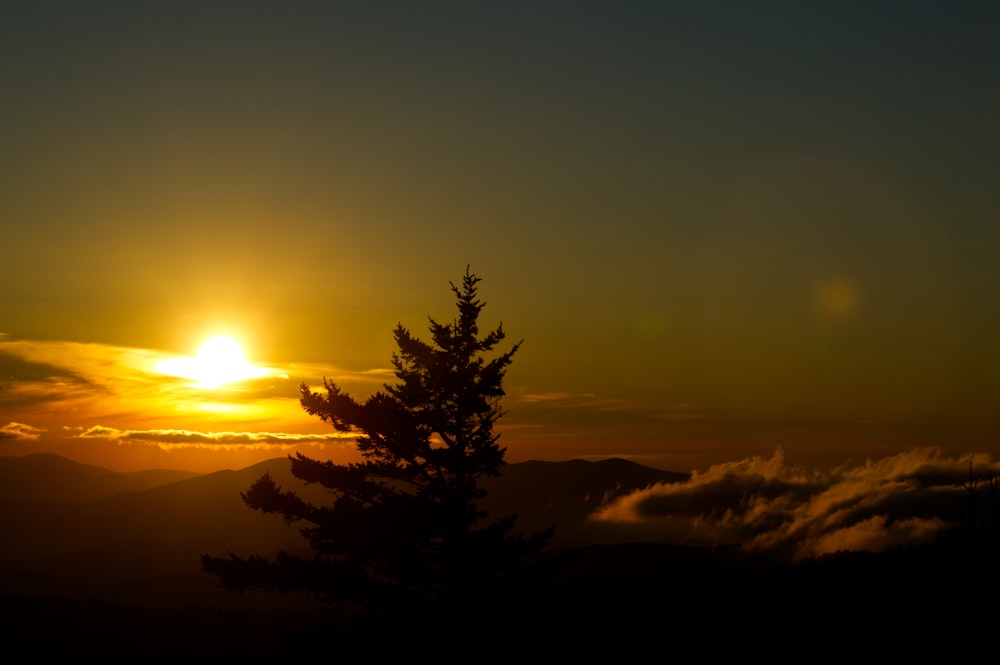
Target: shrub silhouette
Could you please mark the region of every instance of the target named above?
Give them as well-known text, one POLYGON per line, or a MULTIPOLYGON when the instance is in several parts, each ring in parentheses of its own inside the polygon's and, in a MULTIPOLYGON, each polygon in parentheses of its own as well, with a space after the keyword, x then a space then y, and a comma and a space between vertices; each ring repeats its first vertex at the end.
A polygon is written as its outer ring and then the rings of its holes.
POLYGON ((224 589, 307 590, 326 601, 399 602, 402 598, 459 600, 472 596, 479 597, 501 588, 521 569, 524 557, 541 549, 551 535, 551 529, 528 537, 513 534, 515 514, 491 520, 477 505, 485 494, 478 481, 501 473, 505 452, 493 427, 501 415, 502 381, 520 342, 496 356, 491 352, 506 338, 501 326, 480 337, 477 320, 485 304, 477 296, 478 277, 466 270, 460 287, 452 283, 459 316, 449 325, 430 320, 431 343, 422 342, 400 324, 393 331, 398 350, 391 358, 397 381, 360 403, 328 379, 324 381, 325 395, 301 386, 301 404, 308 413, 330 423, 337 431, 354 433, 362 461, 343 465, 312 459, 299 453, 290 458, 292 474, 307 484, 316 483, 329 490, 332 500, 328 505, 314 505, 278 486, 267 473, 241 495, 253 510, 280 515, 288 523, 306 523, 300 530, 314 554, 309 558, 281 552, 274 561, 258 556, 202 557, 202 569, 218 576, 224 589))

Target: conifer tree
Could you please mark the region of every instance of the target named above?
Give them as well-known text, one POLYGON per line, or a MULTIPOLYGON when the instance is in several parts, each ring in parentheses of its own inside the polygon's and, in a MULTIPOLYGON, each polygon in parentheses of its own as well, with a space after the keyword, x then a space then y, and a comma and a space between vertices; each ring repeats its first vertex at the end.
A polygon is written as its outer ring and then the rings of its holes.
POLYGON ((397 381, 359 403, 332 381, 324 380, 325 392, 313 392, 303 383, 300 402, 305 411, 331 424, 337 431, 355 434, 361 461, 345 464, 315 460, 299 453, 290 457, 292 475, 308 484, 316 483, 330 491, 331 502, 317 506, 278 486, 267 473, 241 495, 253 510, 276 514, 299 526, 314 555, 310 558, 280 552, 276 559, 202 556, 203 569, 218 576, 224 589, 309 590, 322 599, 373 602, 391 597, 448 598, 487 592, 489 585, 516 573, 525 555, 539 550, 551 534, 551 530, 526 538, 512 533, 516 515, 492 519, 478 507, 484 494, 479 480, 502 473, 505 452, 493 427, 501 416, 502 381, 520 342, 499 355, 492 352, 506 337, 501 326, 480 336, 477 320, 485 304, 477 296, 478 277, 466 270, 461 286, 450 285, 457 301, 458 317, 446 325, 430 319, 430 343, 421 341, 400 323, 393 332, 398 349, 391 358, 397 381))

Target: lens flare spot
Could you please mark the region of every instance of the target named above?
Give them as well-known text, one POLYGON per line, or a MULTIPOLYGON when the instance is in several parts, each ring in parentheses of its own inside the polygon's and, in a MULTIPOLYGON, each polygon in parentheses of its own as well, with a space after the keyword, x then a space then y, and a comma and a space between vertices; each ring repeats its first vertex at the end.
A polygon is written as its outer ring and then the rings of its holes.
POLYGON ((842 278, 832 278, 823 281, 816 288, 814 298, 814 305, 819 315, 825 320, 838 323, 849 321, 856 316, 860 302, 858 289, 852 281, 842 278))

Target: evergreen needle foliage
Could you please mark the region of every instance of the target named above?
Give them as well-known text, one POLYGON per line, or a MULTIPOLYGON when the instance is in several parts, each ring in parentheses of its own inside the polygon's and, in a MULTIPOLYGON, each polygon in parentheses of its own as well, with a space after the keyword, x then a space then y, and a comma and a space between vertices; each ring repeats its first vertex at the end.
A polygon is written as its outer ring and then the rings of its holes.
POLYGON ((301 386, 302 408, 343 432, 354 433, 362 461, 346 464, 315 460, 298 453, 290 458, 292 474, 308 484, 316 483, 330 491, 331 502, 317 506, 278 486, 267 473, 241 495, 253 510, 280 515, 287 523, 302 524, 301 532, 314 554, 309 559, 281 552, 276 559, 202 556, 202 565, 228 589, 307 590, 326 601, 355 600, 370 603, 404 597, 452 599, 470 594, 480 596, 517 573, 526 556, 539 550, 551 536, 551 530, 526 538, 512 533, 516 515, 492 519, 477 506, 485 494, 478 481, 502 473, 505 452, 493 427, 501 416, 502 381, 520 342, 499 355, 492 352, 506 338, 501 325, 480 337, 477 321, 485 304, 477 296, 478 277, 466 270, 461 286, 450 285, 457 301, 458 317, 447 325, 430 319, 431 344, 420 340, 399 324, 393 334, 399 350, 391 357, 397 381, 360 403, 330 380, 325 380, 325 395, 301 386))

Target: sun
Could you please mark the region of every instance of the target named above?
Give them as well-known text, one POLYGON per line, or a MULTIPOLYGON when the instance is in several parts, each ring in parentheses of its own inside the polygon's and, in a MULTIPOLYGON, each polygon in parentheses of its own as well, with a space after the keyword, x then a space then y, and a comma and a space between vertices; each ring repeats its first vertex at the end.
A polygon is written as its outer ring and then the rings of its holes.
POLYGON ((210 338, 200 346, 195 356, 170 359, 160 363, 157 368, 165 374, 194 380, 197 387, 208 388, 215 388, 243 380, 262 377, 268 373, 267 369, 255 366, 246 360, 242 345, 232 337, 221 335, 210 338))
POLYGON ((251 368, 250 364, 246 361, 242 348, 238 342, 229 336, 217 336, 211 338, 202 344, 194 358, 195 364, 200 375, 198 378, 204 382, 219 385, 233 382, 246 378, 251 368))

